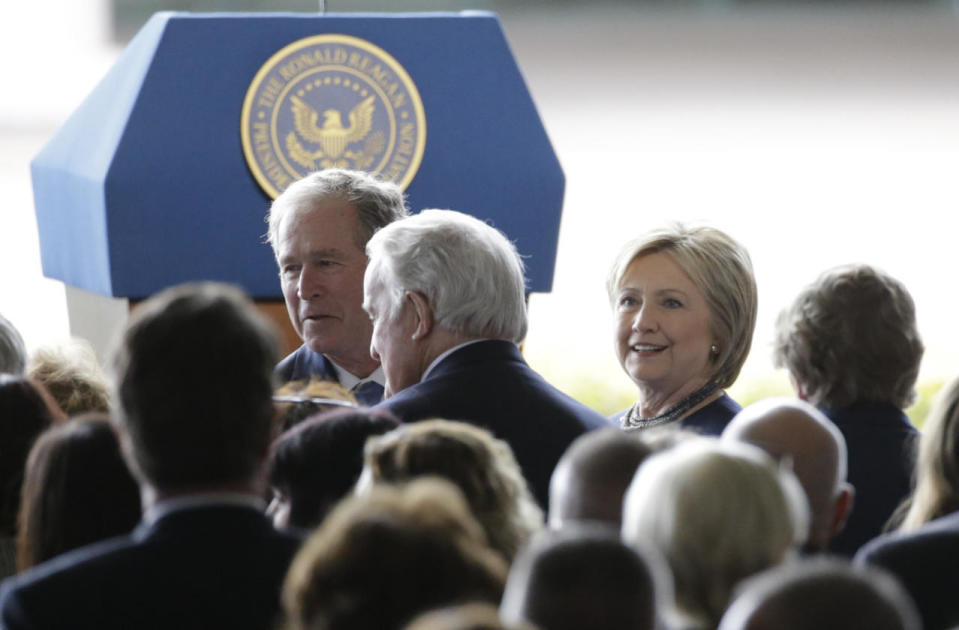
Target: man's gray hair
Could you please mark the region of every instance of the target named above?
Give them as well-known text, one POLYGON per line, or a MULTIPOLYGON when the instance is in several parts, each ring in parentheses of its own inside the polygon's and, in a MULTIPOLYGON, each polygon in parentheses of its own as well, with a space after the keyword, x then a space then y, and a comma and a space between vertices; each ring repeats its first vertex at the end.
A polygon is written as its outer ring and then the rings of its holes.
POLYGON ((362 249, 376 230, 396 220, 408 215, 402 191, 396 184, 379 180, 373 175, 365 172, 340 169, 328 169, 309 174, 286 188, 272 203, 267 220, 269 224, 267 240, 273 247, 275 254, 280 225, 284 216, 291 212, 307 211, 316 204, 331 197, 340 197, 357 207, 359 229, 355 236, 357 246, 362 249))
POLYGON ((465 214, 450 210, 427 209, 416 215, 393 223, 378 231, 367 243, 366 250, 371 263, 366 274, 376 274, 389 294, 389 317, 395 316, 407 291, 416 291, 426 296, 438 326, 450 332, 476 338, 504 339, 518 343, 524 339, 527 331, 524 267, 517 250, 504 234, 484 222, 465 214))
POLYGON ((19 332, 9 320, 0 315, 0 373, 7 373, 20 375, 24 373, 26 361, 26 351, 24 342, 19 332))

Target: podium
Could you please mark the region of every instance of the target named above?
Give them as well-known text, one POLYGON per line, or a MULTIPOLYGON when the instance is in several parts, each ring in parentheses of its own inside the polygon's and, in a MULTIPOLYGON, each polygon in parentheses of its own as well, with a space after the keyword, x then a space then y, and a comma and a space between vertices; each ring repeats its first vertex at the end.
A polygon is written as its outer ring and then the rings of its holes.
POLYGON ((173 284, 211 279, 239 285, 261 303, 283 303, 272 251, 263 239, 270 200, 287 183, 311 170, 333 166, 374 170, 404 186, 412 211, 433 207, 457 209, 487 221, 512 238, 526 262, 529 292, 551 289, 565 181, 563 173, 495 14, 484 12, 404 14, 192 14, 167 12, 154 15, 125 49, 115 65, 31 163, 43 273, 85 293, 137 301, 173 284))

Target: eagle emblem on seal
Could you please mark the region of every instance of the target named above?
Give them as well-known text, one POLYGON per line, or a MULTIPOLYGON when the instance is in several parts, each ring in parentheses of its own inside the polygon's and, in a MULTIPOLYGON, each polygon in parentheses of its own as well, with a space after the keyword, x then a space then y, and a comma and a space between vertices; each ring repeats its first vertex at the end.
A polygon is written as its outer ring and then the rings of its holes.
POLYGON ((291 158, 306 168, 349 168, 351 159, 355 168, 362 169, 367 167, 375 154, 382 150, 386 141, 381 131, 370 134, 375 107, 374 97, 370 96, 359 103, 348 114, 349 126, 344 127, 340 110, 329 108, 322 111, 323 125, 318 124, 321 113, 296 96, 290 98, 294 129, 287 135, 286 144, 291 158), (350 146, 365 139, 366 143, 358 151, 350 150, 350 146), (313 145, 319 145, 319 149, 309 150, 300 142, 300 138, 313 145))

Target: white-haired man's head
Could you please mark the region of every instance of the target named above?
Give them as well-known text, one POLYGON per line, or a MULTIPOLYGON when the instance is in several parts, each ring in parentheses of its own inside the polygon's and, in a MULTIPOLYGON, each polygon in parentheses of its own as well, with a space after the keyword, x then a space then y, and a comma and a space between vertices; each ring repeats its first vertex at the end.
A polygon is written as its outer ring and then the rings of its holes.
POLYGON ((722 439, 743 442, 759 447, 778 460, 789 460, 793 470, 801 484, 809 502, 811 519, 807 549, 815 551, 825 550, 830 539, 841 530, 852 509, 854 490, 846 481, 847 453, 845 441, 839 429, 820 411, 804 401, 784 398, 772 398, 755 403, 742 410, 724 430, 722 439))
POLYGON ((0 373, 6 373, 22 375, 24 371, 27 355, 24 342, 19 332, 9 320, 0 315, 0 373))
POLYGON ((715 627, 729 602, 734 586, 738 581, 785 560, 807 536, 808 510, 802 489, 792 472, 779 466, 762 450, 749 445, 702 437, 687 440, 644 461, 637 471, 624 499, 622 536, 627 543, 650 544, 662 553, 673 572, 675 587, 675 609, 670 612, 677 624, 715 627))
POLYGON ((424 370, 434 358, 454 345, 476 339, 501 339, 518 343, 525 337, 527 329, 524 269, 517 250, 504 234, 482 221, 456 211, 431 209, 393 223, 379 230, 366 245, 369 261, 364 280, 364 307, 373 321, 372 355, 382 362, 390 391, 395 392, 418 382, 424 370))

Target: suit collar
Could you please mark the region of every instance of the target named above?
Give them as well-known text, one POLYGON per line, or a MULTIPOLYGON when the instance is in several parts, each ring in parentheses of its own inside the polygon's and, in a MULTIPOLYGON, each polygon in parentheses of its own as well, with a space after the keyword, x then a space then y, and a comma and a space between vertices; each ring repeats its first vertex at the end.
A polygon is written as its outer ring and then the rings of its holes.
POLYGON ((491 341, 488 339, 475 339, 450 347, 435 358, 429 365, 423 373, 420 380, 426 380, 435 367, 441 363, 445 359, 452 354, 468 346, 486 341, 491 341))
POLYGON ((519 361, 525 363, 517 346, 510 341, 494 339, 484 339, 468 342, 452 348, 438 357, 425 372, 421 382, 444 375, 450 371, 478 361, 503 360, 519 361))
POLYGON ((166 512, 151 522, 144 519, 134 532, 134 538, 140 540, 150 537, 170 535, 188 537, 203 535, 213 529, 227 534, 240 530, 249 531, 250 527, 258 529, 272 529, 272 525, 263 512, 251 506, 237 503, 210 502, 197 504, 166 512))
POLYGON ((208 507, 222 507, 226 506, 239 507, 245 507, 263 513, 266 507, 263 499, 254 495, 232 492, 208 492, 191 494, 159 501, 151 506, 145 511, 143 521, 151 525, 170 514, 186 510, 208 507))

